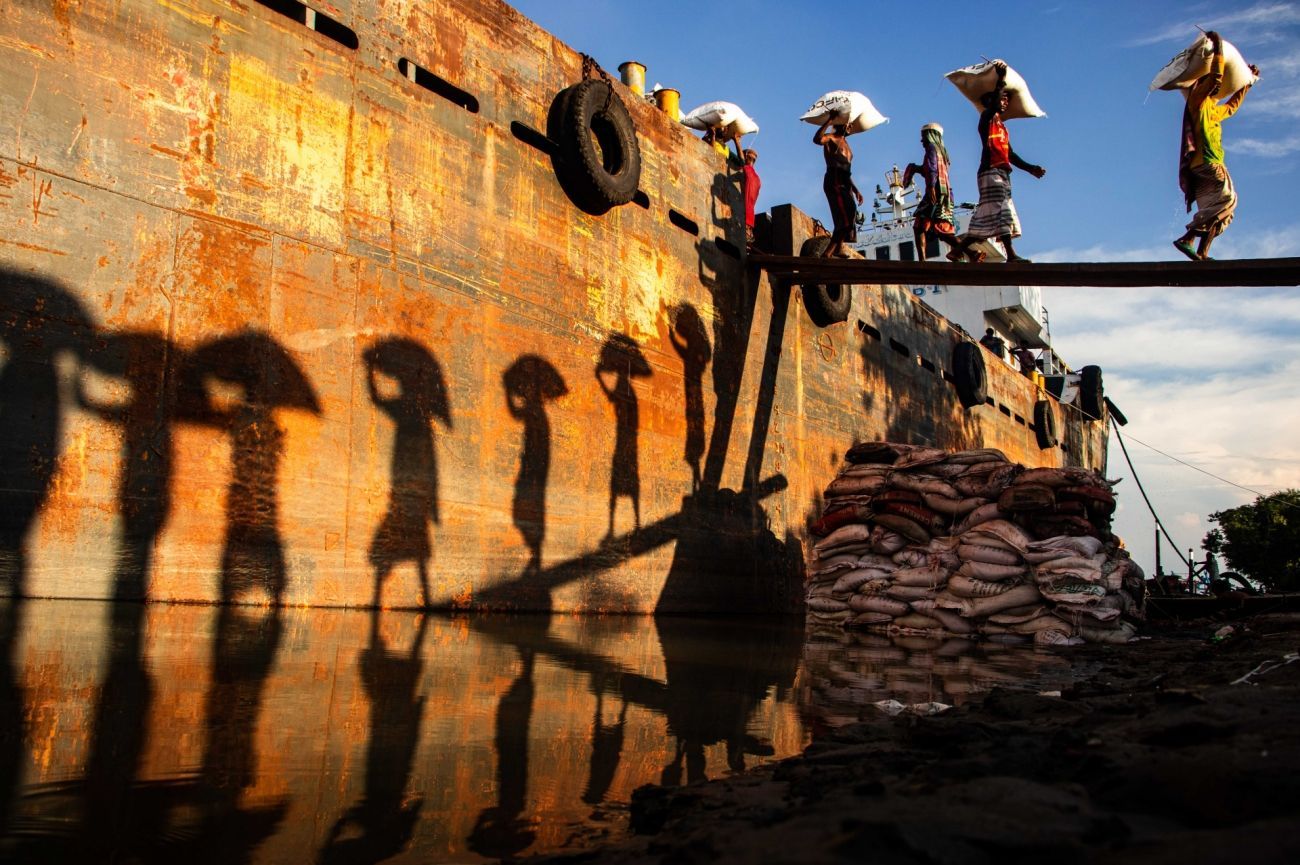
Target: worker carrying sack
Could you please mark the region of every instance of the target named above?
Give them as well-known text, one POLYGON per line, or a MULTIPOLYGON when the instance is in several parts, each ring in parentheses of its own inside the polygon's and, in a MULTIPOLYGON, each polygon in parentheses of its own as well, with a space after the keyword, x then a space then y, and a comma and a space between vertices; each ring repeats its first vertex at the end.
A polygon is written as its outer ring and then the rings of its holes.
MULTIPOLYGON (((996 63, 1005 61, 992 60, 949 72, 945 77, 981 112, 985 109, 980 97, 994 90, 997 80, 996 63)), ((1003 120, 1042 117, 1047 115, 1035 102, 1023 77, 1008 65, 1005 74, 1005 87, 1009 101, 1008 109, 1001 115, 1003 120)))
MULTIPOLYGON (((1212 43, 1208 36, 1201 35, 1197 40, 1167 63, 1154 78, 1149 86, 1149 90, 1171 90, 1189 88, 1202 76, 1211 71, 1213 52, 1212 43)), ((1258 80, 1236 47, 1226 40, 1221 40, 1224 62, 1224 76, 1218 95, 1220 99, 1226 99, 1244 87, 1252 85, 1258 80)))
POLYGON ((867 96, 857 91, 836 90, 827 93, 820 98, 799 118, 804 121, 819 126, 828 121, 836 125, 846 125, 848 134, 862 132, 888 122, 888 118, 878 111, 867 96))
POLYGON ((683 117, 681 122, 691 128, 701 130, 713 129, 722 131, 725 137, 730 137, 734 134, 749 134, 758 132, 759 126, 736 104, 725 101, 714 101, 699 106, 683 117))

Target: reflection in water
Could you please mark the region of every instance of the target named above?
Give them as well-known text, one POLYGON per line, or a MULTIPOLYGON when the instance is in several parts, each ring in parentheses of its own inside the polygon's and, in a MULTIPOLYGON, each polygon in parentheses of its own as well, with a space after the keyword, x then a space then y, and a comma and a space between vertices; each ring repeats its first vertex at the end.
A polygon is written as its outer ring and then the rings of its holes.
POLYGON ((401 852, 409 844, 424 801, 422 796, 406 797, 425 707, 425 696, 417 696, 424 669, 422 654, 428 617, 418 616, 415 638, 406 654, 390 652, 380 631, 380 611, 371 613, 370 643, 360 658, 360 677, 370 705, 365 771, 365 792, 361 801, 341 816, 331 829, 319 861, 323 863, 378 863, 401 852))
POLYGON ((880 718, 877 702, 891 699, 909 705, 934 702, 960 706, 974 694, 1000 687, 1023 687, 1039 689, 1060 689, 1075 673, 1067 657, 1030 648, 960 639, 922 636, 893 636, 822 627, 811 630, 803 653, 804 674, 799 701, 801 713, 814 737, 820 732, 863 720, 880 718))
POLYGON ((963 647, 818 633, 805 645, 802 628, 782 622, 665 617, 495 616, 451 617, 407 612, 6 600, 0 629, 0 795, 0 862, 86 861, 193 862, 461 862, 561 849, 583 825, 615 831, 633 790, 644 784, 716 777, 803 749, 811 728, 879 715, 869 704, 880 699, 958 701, 971 689, 1009 683, 1027 662, 1031 688, 1065 675, 1064 660, 1019 649, 967 653, 963 647))

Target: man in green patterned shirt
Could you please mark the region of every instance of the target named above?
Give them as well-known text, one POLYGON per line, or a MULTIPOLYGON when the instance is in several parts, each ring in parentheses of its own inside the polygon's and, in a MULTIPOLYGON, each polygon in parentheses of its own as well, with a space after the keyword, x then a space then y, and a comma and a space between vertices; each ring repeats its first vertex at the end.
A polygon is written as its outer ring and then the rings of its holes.
MULTIPOLYGON (((1207 35, 1214 47, 1211 71, 1197 80, 1188 91, 1183 123, 1179 178, 1189 213, 1194 200, 1198 208, 1183 236, 1173 242, 1174 247, 1192 260, 1209 260, 1208 252, 1212 242, 1232 220, 1237 202, 1235 190, 1224 161, 1221 123, 1237 111, 1251 85, 1244 86, 1221 105, 1217 101, 1223 77, 1224 61, 1221 36, 1212 30, 1207 35), (1198 247, 1194 250, 1191 241, 1199 237, 1198 247)), ((1251 70, 1257 79, 1260 71, 1253 64, 1251 70)))

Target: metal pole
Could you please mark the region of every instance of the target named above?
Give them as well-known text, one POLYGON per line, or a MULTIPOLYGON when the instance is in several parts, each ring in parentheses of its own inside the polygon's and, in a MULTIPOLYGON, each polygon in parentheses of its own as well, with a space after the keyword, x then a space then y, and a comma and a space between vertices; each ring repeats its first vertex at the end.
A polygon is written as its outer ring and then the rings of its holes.
POLYGON ((1155 558, 1155 569, 1157 580, 1161 579, 1162 575, 1161 554, 1160 532, 1158 526, 1154 530, 1155 558))
POLYGON ((1187 588, 1188 594, 1194 594, 1194 567, 1195 563, 1193 559, 1193 549, 1189 547, 1188 554, 1188 571, 1187 588))

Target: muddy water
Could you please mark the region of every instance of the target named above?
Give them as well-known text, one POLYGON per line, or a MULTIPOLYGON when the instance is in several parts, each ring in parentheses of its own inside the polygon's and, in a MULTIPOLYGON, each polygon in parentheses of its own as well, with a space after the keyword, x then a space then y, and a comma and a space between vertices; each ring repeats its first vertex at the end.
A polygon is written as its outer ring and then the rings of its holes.
POLYGON ((646 783, 680 784, 719 776, 800 751, 820 729, 878 715, 877 701, 956 703, 987 686, 1055 688, 1070 675, 1064 658, 1025 650, 806 632, 787 623, 636 617, 450 617, 401 612, 251 608, 0 599, 0 861, 443 862, 478 861, 561 848, 577 829, 622 831, 631 791, 646 783))

